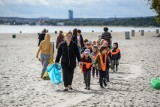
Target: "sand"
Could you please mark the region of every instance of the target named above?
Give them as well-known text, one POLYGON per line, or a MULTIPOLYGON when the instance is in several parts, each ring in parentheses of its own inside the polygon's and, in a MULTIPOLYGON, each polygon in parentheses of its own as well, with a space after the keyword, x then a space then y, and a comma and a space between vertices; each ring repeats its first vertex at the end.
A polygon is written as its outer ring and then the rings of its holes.
MULTIPOLYGON (((91 78, 91 90, 89 91, 84 89, 83 76, 78 67, 75 69, 75 73, 73 82, 73 86, 74 90, 67 93, 63 92, 63 84, 58 85, 54 85, 49 81, 45 81, 40 79, 40 75, 42 67, 41 64, 35 57, 37 49, 38 38, 37 34, 17 34, 17 38, 13 39, 11 34, 0 34, 0 98, 0 107, 12 107, 16 106, 21 107, 21 106, 26 107, 83 107, 145 107, 160 107, 160 91, 152 89, 150 84, 150 80, 155 77, 160 77, 160 38, 153 37, 155 34, 155 32, 149 32, 145 33, 145 36, 141 36, 140 33, 136 33, 136 36, 131 38, 130 40, 125 40, 124 32, 112 32, 113 42, 118 42, 122 54, 122 58, 120 62, 119 71, 115 73, 110 69, 110 81, 106 89, 101 89, 98 83, 98 78, 91 78)), ((97 40, 99 33, 83 33, 84 38, 91 40, 97 40)), ((52 38, 51 40, 54 42, 58 34, 51 34, 52 38)), ((57 53, 55 49, 55 57, 57 53)))

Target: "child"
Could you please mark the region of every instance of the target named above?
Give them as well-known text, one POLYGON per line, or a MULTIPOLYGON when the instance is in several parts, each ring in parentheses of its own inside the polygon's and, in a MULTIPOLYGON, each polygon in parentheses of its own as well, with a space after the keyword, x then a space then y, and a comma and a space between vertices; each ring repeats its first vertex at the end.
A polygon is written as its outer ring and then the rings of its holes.
POLYGON ((100 40, 97 40, 97 44, 99 51, 101 46, 100 40))
POLYGON ((115 72, 115 65, 116 67, 116 71, 118 71, 119 59, 120 61, 121 56, 120 49, 118 47, 118 43, 116 41, 113 45, 113 49, 111 54, 112 66, 113 71, 115 72))
POLYGON ((93 46, 98 44, 97 43, 96 41, 93 41, 93 46))
POLYGON ((91 74, 92 60, 90 57, 90 50, 89 49, 85 49, 84 54, 81 59, 82 63, 81 67, 84 77, 84 81, 86 86, 85 89, 90 90, 90 86, 91 74))
POLYGON ((99 77, 100 87, 103 88, 104 88, 103 85, 104 83, 105 88, 107 86, 106 79, 106 72, 109 66, 108 63, 107 46, 106 48, 106 46, 102 46, 100 49, 100 52, 97 57, 94 63, 94 67, 97 63, 98 65, 99 73, 99 77))
POLYGON ((84 45, 86 46, 82 49, 81 53, 82 55, 85 49, 89 49, 91 54, 92 52, 92 48, 90 42, 88 42, 84 45))
MULTIPOLYGON (((93 49, 92 55, 91 53, 92 59, 92 63, 94 63, 99 52, 98 50, 98 46, 96 45, 94 45, 92 51, 93 49)), ((96 72, 96 77, 98 77, 98 69, 96 67, 92 67, 92 75, 94 79, 95 75, 95 70, 96 72)))
MULTIPOLYGON (((106 46, 107 50, 107 54, 109 62, 108 62, 110 66, 111 64, 110 65, 111 59, 111 51, 109 47, 108 46, 108 42, 104 40, 102 44, 102 46, 106 46)), ((107 82, 111 82, 109 80, 109 66, 106 72, 107 80, 107 82)))

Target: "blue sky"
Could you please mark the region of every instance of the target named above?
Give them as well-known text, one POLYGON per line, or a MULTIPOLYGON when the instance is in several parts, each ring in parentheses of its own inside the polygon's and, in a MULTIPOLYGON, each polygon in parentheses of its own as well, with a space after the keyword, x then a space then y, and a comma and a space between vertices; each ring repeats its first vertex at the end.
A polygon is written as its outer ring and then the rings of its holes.
POLYGON ((151 16, 155 16, 155 14, 153 10, 150 10, 150 8, 146 1, 144 0, 0 0, 0 16, 4 16, 23 17, 28 17, 26 18, 32 17, 30 18, 41 17, 60 18, 68 18, 68 10, 71 9, 74 11, 74 17, 77 18, 105 18, 117 16, 118 17, 138 17, 151 16))

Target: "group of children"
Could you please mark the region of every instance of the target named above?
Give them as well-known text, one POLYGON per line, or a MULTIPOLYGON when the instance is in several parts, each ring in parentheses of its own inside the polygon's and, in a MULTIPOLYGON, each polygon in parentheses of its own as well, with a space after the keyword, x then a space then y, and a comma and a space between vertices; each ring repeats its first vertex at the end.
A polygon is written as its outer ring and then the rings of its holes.
POLYGON ((121 57, 120 50, 118 47, 118 43, 117 42, 113 44, 113 48, 112 50, 110 46, 108 46, 108 42, 103 39, 96 41, 91 42, 86 39, 87 40, 84 40, 85 47, 82 49, 81 54, 81 62, 82 62, 80 66, 81 70, 83 73, 84 77, 85 89, 90 90, 91 73, 92 71, 92 76, 93 78, 97 77, 98 78, 99 76, 99 83, 101 88, 103 88, 107 86, 107 82, 109 82, 109 71, 110 67, 113 71, 113 72, 118 71, 118 67, 120 58, 121 57), (116 66, 116 70, 115 68, 116 66))

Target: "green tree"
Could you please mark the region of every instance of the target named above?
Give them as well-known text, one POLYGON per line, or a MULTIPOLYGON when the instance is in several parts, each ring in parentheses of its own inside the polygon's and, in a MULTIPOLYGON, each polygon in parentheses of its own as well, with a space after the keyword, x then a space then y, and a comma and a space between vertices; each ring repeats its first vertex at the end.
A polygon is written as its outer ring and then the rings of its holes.
POLYGON ((156 18, 159 23, 160 23, 160 0, 148 0, 151 5, 151 9, 155 10, 155 11, 157 15, 157 17, 156 18))

